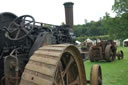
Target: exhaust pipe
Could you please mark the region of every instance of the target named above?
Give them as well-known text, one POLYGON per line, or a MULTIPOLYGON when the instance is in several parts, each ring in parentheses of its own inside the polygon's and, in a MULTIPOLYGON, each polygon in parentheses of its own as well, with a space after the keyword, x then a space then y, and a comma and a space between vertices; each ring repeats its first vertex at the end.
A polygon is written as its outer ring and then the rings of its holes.
POLYGON ((74 3, 70 2, 67 2, 63 4, 65 8, 65 14, 66 24, 69 26, 71 26, 69 27, 73 29, 73 7, 74 3))

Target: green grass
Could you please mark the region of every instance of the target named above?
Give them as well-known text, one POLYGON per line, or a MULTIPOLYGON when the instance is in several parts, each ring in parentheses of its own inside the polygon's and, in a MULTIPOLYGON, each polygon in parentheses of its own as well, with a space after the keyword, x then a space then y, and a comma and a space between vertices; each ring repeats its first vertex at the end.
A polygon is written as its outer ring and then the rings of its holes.
POLYGON ((119 60, 117 59, 113 62, 104 62, 106 61, 92 62, 88 61, 84 62, 84 63, 86 70, 86 75, 88 80, 90 80, 90 72, 91 66, 95 64, 99 64, 101 66, 102 70, 103 85, 128 85, 128 48, 126 47, 118 47, 118 50, 123 50, 124 54, 124 58, 123 60, 119 60))

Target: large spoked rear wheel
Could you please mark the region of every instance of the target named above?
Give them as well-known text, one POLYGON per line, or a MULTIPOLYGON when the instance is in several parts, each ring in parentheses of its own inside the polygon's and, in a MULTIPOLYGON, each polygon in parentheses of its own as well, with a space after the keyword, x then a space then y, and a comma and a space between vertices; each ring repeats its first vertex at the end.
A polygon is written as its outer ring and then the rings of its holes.
POLYGON ((110 62, 115 60, 115 57, 112 51, 112 46, 111 45, 107 45, 105 49, 105 55, 106 61, 110 62))
POLYGON ((92 69, 91 67, 90 81, 90 85, 102 85, 102 76, 101 67, 100 66, 96 64, 97 65, 93 65, 92 69))
POLYGON ((44 46, 35 52, 33 56, 30 59, 24 70, 20 84, 21 85, 86 85, 87 83, 85 75, 84 67, 82 59, 80 58, 80 54, 77 48, 71 45, 66 45, 62 44, 60 45, 56 45, 44 46))

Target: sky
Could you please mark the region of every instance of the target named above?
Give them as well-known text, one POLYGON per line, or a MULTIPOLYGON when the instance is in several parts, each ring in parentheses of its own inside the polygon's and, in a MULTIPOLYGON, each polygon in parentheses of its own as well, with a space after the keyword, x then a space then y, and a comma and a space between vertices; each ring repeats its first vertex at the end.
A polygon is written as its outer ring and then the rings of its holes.
POLYGON ((104 13, 107 12, 111 14, 109 15, 113 17, 116 15, 111 10, 113 3, 114 5, 114 0, 1 0, 0 11, 0 13, 5 12, 11 12, 19 16, 27 14, 32 15, 35 19, 36 21, 50 24, 59 25, 63 22, 65 23, 65 15, 63 3, 66 2, 73 2, 74 4, 73 13, 74 11, 74 23, 75 25, 80 24, 84 24, 86 18, 88 22, 92 21, 97 21, 106 14, 104 13))

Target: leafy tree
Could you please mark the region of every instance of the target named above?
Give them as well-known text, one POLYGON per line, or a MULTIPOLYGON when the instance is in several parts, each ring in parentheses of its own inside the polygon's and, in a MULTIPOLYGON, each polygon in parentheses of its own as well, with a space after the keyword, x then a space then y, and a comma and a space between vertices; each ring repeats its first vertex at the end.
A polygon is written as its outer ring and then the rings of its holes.
POLYGON ((100 20, 96 22, 94 21, 92 21, 82 25, 75 25, 74 27, 74 31, 77 37, 80 36, 94 36, 103 35, 107 34, 107 31, 102 23, 102 20, 100 20))
POLYGON ((111 27, 110 31, 111 33, 109 34, 114 35, 115 35, 116 39, 117 38, 123 39, 128 38, 128 0, 115 0, 115 2, 112 8, 113 11, 117 13, 117 16, 115 18, 111 19, 112 20, 108 22, 111 23, 112 23, 110 27, 111 27))
POLYGON ((122 15, 124 13, 128 13, 128 0, 115 0, 115 2, 113 6, 112 5, 112 10, 118 14, 116 15, 122 15))

